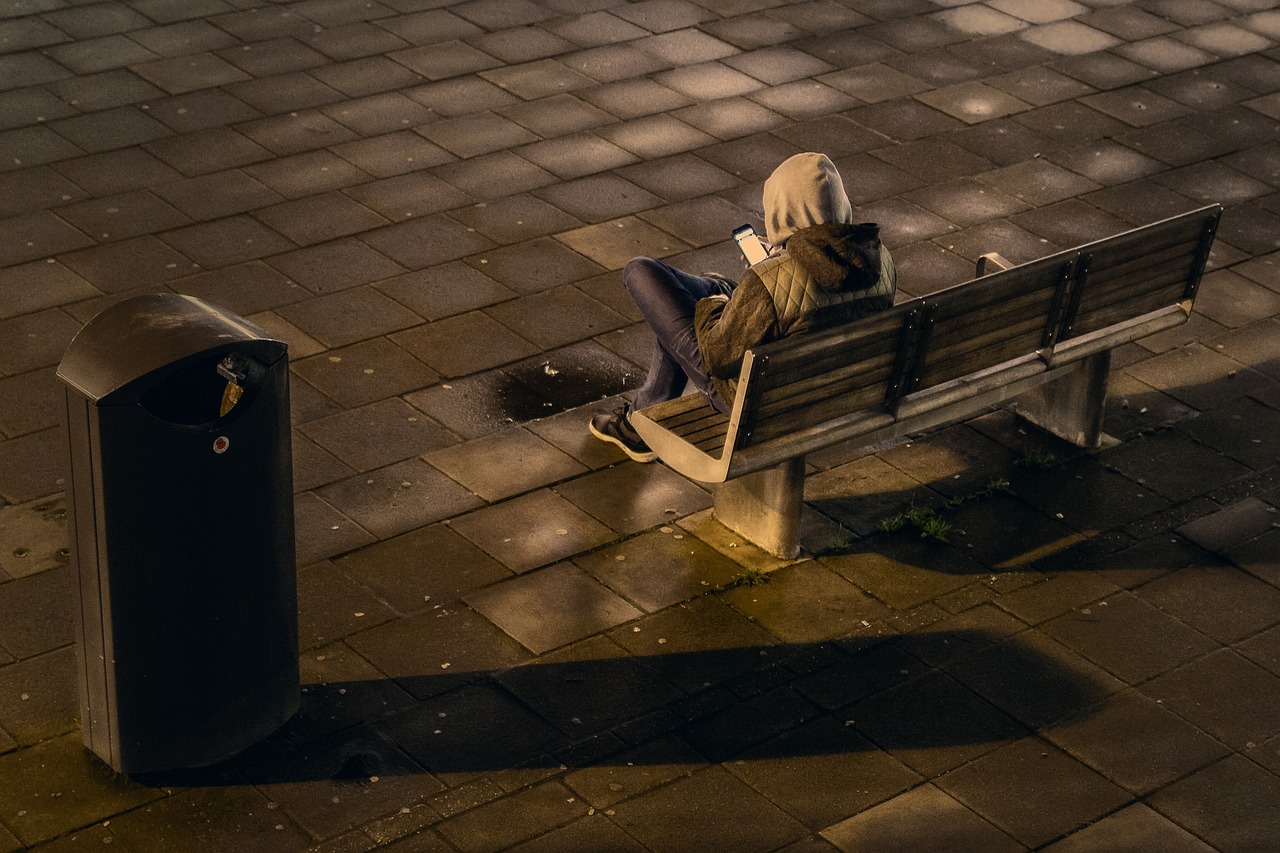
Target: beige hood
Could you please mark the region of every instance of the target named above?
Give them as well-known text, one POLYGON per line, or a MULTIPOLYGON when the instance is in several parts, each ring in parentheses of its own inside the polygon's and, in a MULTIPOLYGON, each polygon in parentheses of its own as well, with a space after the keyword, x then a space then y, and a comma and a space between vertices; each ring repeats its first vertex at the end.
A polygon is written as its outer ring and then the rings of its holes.
POLYGON ((819 224, 852 223, 853 215, 852 208, 838 171, 830 159, 824 154, 808 152, 794 155, 779 165, 765 182, 763 200, 768 241, 774 246, 783 247, 795 231, 819 224))

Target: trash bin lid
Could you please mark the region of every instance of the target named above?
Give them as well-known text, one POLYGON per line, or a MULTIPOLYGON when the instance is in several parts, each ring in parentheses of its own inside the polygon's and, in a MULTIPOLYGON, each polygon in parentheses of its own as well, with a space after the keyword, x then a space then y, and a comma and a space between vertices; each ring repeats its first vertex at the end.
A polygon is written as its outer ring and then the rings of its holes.
POLYGON ((153 294, 126 299, 106 309, 88 322, 68 345, 57 371, 58 378, 103 406, 135 402, 154 382, 138 382, 142 379, 156 380, 195 358, 227 351, 246 352, 270 365, 286 354, 288 346, 239 316, 195 297, 175 294, 153 294))

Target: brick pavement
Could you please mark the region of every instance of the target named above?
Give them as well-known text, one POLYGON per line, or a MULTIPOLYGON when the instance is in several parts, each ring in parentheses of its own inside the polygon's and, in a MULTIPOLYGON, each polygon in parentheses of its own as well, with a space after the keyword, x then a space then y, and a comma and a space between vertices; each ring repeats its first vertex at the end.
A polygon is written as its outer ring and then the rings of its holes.
POLYGON ((0 849, 352 851, 625 850, 1267 850, 1280 835, 1280 454, 1275 446, 1280 374, 1280 6, 1267 0, 813 0, 646 0, 297 0, 7 0, 0 14, 0 849), (734 269, 730 227, 759 217, 761 181, 783 157, 819 149, 836 159, 862 217, 881 222, 909 296, 961 282, 984 250, 1023 261, 1216 200, 1227 210, 1192 321, 1117 352, 1106 424, 1120 445, 1086 455, 998 412, 890 447, 837 449, 811 457, 805 556, 789 566, 761 557, 708 519, 708 493, 659 466, 635 466, 584 433, 594 399, 632 389, 652 345, 617 282, 626 258, 645 252, 697 269, 734 269), (81 747, 74 691, 57 361, 80 325, 126 294, 164 290, 200 296, 246 316, 291 344, 304 711, 277 735, 221 768, 145 780, 117 778, 81 747), (880 527, 912 507, 937 507, 952 528, 946 544, 880 527))

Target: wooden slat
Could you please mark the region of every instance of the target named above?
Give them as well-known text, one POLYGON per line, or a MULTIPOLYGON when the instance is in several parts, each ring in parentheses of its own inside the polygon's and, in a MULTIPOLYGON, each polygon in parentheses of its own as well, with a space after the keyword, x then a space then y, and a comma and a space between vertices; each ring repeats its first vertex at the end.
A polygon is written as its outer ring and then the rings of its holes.
POLYGON ((925 298, 929 311, 928 344, 917 366, 912 391, 916 392, 1033 352, 1045 343, 1055 323, 1053 312, 1059 302, 1059 289, 1064 286, 1074 258, 1069 252, 1026 265, 999 272, 967 284, 961 289, 953 289, 925 298), (968 298, 971 287, 982 296, 978 299, 968 298))
POLYGON ((1107 325, 1126 321, 1149 311, 1182 301, 1198 283, 1221 209, 1216 204, 1081 247, 1080 267, 1083 271, 1073 290, 1071 306, 1058 338, 1063 341, 1099 330, 1107 325))
POLYGON ((916 305, 903 305, 863 319, 838 330, 827 330, 795 338, 796 347, 780 347, 773 343, 754 352, 755 373, 751 376, 736 443, 739 448, 782 434, 801 425, 810 425, 884 402, 889 395, 889 382, 898 374, 894 367, 903 356, 899 344, 916 305))

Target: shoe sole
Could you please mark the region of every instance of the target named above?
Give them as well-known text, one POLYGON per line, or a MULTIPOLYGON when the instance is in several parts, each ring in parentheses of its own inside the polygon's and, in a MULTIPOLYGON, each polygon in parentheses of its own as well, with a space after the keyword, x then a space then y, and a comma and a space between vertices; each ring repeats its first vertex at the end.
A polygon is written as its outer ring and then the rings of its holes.
POLYGON ((612 444, 618 447, 631 459, 639 463, 649 463, 654 462, 657 458, 657 453, 651 450, 645 453, 637 452, 629 448, 617 438, 602 432, 596 429, 593 423, 588 422, 589 431, 592 435, 601 440, 612 444))

